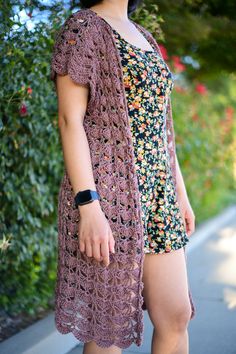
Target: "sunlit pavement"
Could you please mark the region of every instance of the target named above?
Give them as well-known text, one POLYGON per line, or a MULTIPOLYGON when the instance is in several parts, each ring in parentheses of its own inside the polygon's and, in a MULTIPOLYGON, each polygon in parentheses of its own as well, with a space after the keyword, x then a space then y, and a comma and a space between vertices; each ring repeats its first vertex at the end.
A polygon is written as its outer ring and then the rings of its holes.
MULTIPOLYGON (((189 329, 190 354, 236 354, 236 208, 231 215, 225 218, 225 226, 222 226, 222 220, 217 232, 211 233, 211 225, 203 225, 197 233, 192 235, 187 253, 188 273, 189 281, 197 312, 194 319, 190 320, 189 329)), ((145 328, 143 345, 140 347, 133 345, 122 353, 136 353, 151 354, 150 350, 152 330, 152 326, 145 310, 145 320, 144 324, 145 328)), ((82 344, 68 353, 71 354, 82 354, 82 344)), ((218 221, 213 221, 214 226, 218 221)), ((224 220, 224 213, 222 216, 224 220)))
POLYGON ((233 220, 207 240, 204 244, 194 250, 188 258, 189 277, 192 290, 194 294, 197 310, 196 316, 191 322, 189 327, 190 347, 190 354, 236 354, 236 213, 233 220))

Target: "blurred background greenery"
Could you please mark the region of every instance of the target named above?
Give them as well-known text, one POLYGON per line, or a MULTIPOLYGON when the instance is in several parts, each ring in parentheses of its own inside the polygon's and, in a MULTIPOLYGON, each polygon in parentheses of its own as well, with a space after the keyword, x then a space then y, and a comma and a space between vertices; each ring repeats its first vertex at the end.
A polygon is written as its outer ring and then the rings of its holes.
MULTIPOLYGON (((56 33, 69 13, 79 10, 78 1, 10 1, 1 1, 0 12, 1 87, 0 94, 1 173, 0 186, 1 203, 0 218, 0 253, 1 257, 0 270, 1 281, 0 286, 0 316, 15 316, 20 313, 34 315, 52 306, 56 269, 57 241, 57 196, 63 169, 62 151, 60 145, 57 121, 57 104, 53 83, 49 80, 51 52, 56 33)), ((236 143, 236 126, 235 121, 236 99, 236 2, 231 0, 202 1, 198 0, 146 0, 131 17, 150 31, 159 43, 164 57, 175 77, 175 82, 172 101, 177 153, 190 201, 196 216, 196 225, 219 212, 236 200, 236 163, 235 159, 236 143)))

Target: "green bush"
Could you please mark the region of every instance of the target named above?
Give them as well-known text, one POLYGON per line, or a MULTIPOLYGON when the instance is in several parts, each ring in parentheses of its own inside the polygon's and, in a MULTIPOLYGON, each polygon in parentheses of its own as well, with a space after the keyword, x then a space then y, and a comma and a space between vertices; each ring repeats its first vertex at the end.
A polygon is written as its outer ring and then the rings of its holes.
POLYGON ((172 100, 176 139, 176 147, 181 169, 185 182, 190 201, 195 213, 197 223, 201 222, 221 211, 224 207, 236 201, 235 171, 236 131, 235 118, 236 107, 233 87, 234 88, 236 84, 236 79, 222 76, 219 86, 218 92, 211 91, 209 82, 209 89, 205 92, 205 86, 198 84, 193 84, 184 89, 182 89, 176 84, 172 100))
POLYGON ((53 39, 51 26, 39 22, 33 32, 28 30, 26 26, 20 25, 13 31, 13 23, 7 22, 5 29, 5 38, 0 43, 0 48, 3 58, 3 69, 1 73, 2 86, 0 107, 1 115, 0 121, 1 135, 1 197, 0 228, 2 243, 1 248, 7 248, 1 252, 0 276, 0 300, 1 308, 15 313, 25 310, 32 313, 40 306, 47 306, 48 300, 52 298, 53 294, 52 290, 55 282, 57 222, 56 218, 57 196, 60 181, 62 174, 62 155, 59 141, 56 100, 52 82, 49 79, 49 65, 53 39), (11 244, 7 247, 7 239, 11 244))

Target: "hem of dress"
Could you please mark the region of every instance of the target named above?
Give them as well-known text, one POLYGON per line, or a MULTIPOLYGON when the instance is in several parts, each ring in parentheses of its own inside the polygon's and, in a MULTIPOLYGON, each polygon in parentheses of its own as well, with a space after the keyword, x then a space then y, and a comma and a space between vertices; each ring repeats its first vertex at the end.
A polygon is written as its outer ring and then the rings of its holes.
POLYGON ((55 321, 56 329, 57 329, 59 333, 64 334, 62 335, 71 333, 77 340, 83 343, 87 343, 91 341, 95 342, 99 347, 104 348, 108 348, 113 345, 117 346, 121 349, 126 349, 130 347, 133 343, 137 345, 139 348, 143 343, 143 336, 125 341, 122 343, 119 341, 113 340, 115 341, 109 340, 111 341, 101 340, 101 337, 97 338, 96 336, 89 336, 80 334, 79 332, 68 327, 63 327, 55 321))
POLYGON ((178 247, 170 247, 172 248, 168 251, 165 250, 161 252, 156 252, 155 250, 150 252, 146 252, 144 248, 144 254, 157 254, 170 253, 176 250, 178 250, 186 246, 190 240, 187 235, 182 239, 184 240, 180 243, 179 243, 178 247))

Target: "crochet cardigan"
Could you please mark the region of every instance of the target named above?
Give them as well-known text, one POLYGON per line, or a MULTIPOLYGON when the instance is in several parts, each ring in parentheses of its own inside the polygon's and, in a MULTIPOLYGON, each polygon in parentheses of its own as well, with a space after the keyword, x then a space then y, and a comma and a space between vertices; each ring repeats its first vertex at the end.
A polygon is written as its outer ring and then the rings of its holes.
MULTIPOLYGON (((120 57, 112 33, 112 27, 91 9, 82 9, 72 14, 66 19, 56 35, 52 56, 50 78, 54 81, 56 90, 56 74, 67 75, 77 84, 89 85, 89 99, 83 124, 87 137, 91 153, 92 167, 97 190, 101 197, 101 207, 109 222, 115 241, 115 254, 110 254, 110 263, 108 267, 80 252, 78 238, 79 211, 74 206, 74 197, 68 174, 65 166, 58 197, 58 257, 57 280, 55 292, 55 321, 58 331, 64 334, 72 332, 75 337, 83 342, 94 341, 101 347, 117 346, 125 349, 134 342, 139 347, 143 342, 143 312, 146 308, 142 291, 144 285, 142 281, 144 252, 143 233, 141 219, 141 208, 137 176, 135 172, 134 153, 125 95, 120 57)), ((174 182, 176 189, 175 156, 175 146, 170 97, 166 105, 166 125, 168 140, 168 148, 174 182)), ((161 55, 158 45, 153 36, 139 24, 134 24, 161 55)), ((196 312, 190 289, 189 296, 192 311, 191 320, 196 312)))

